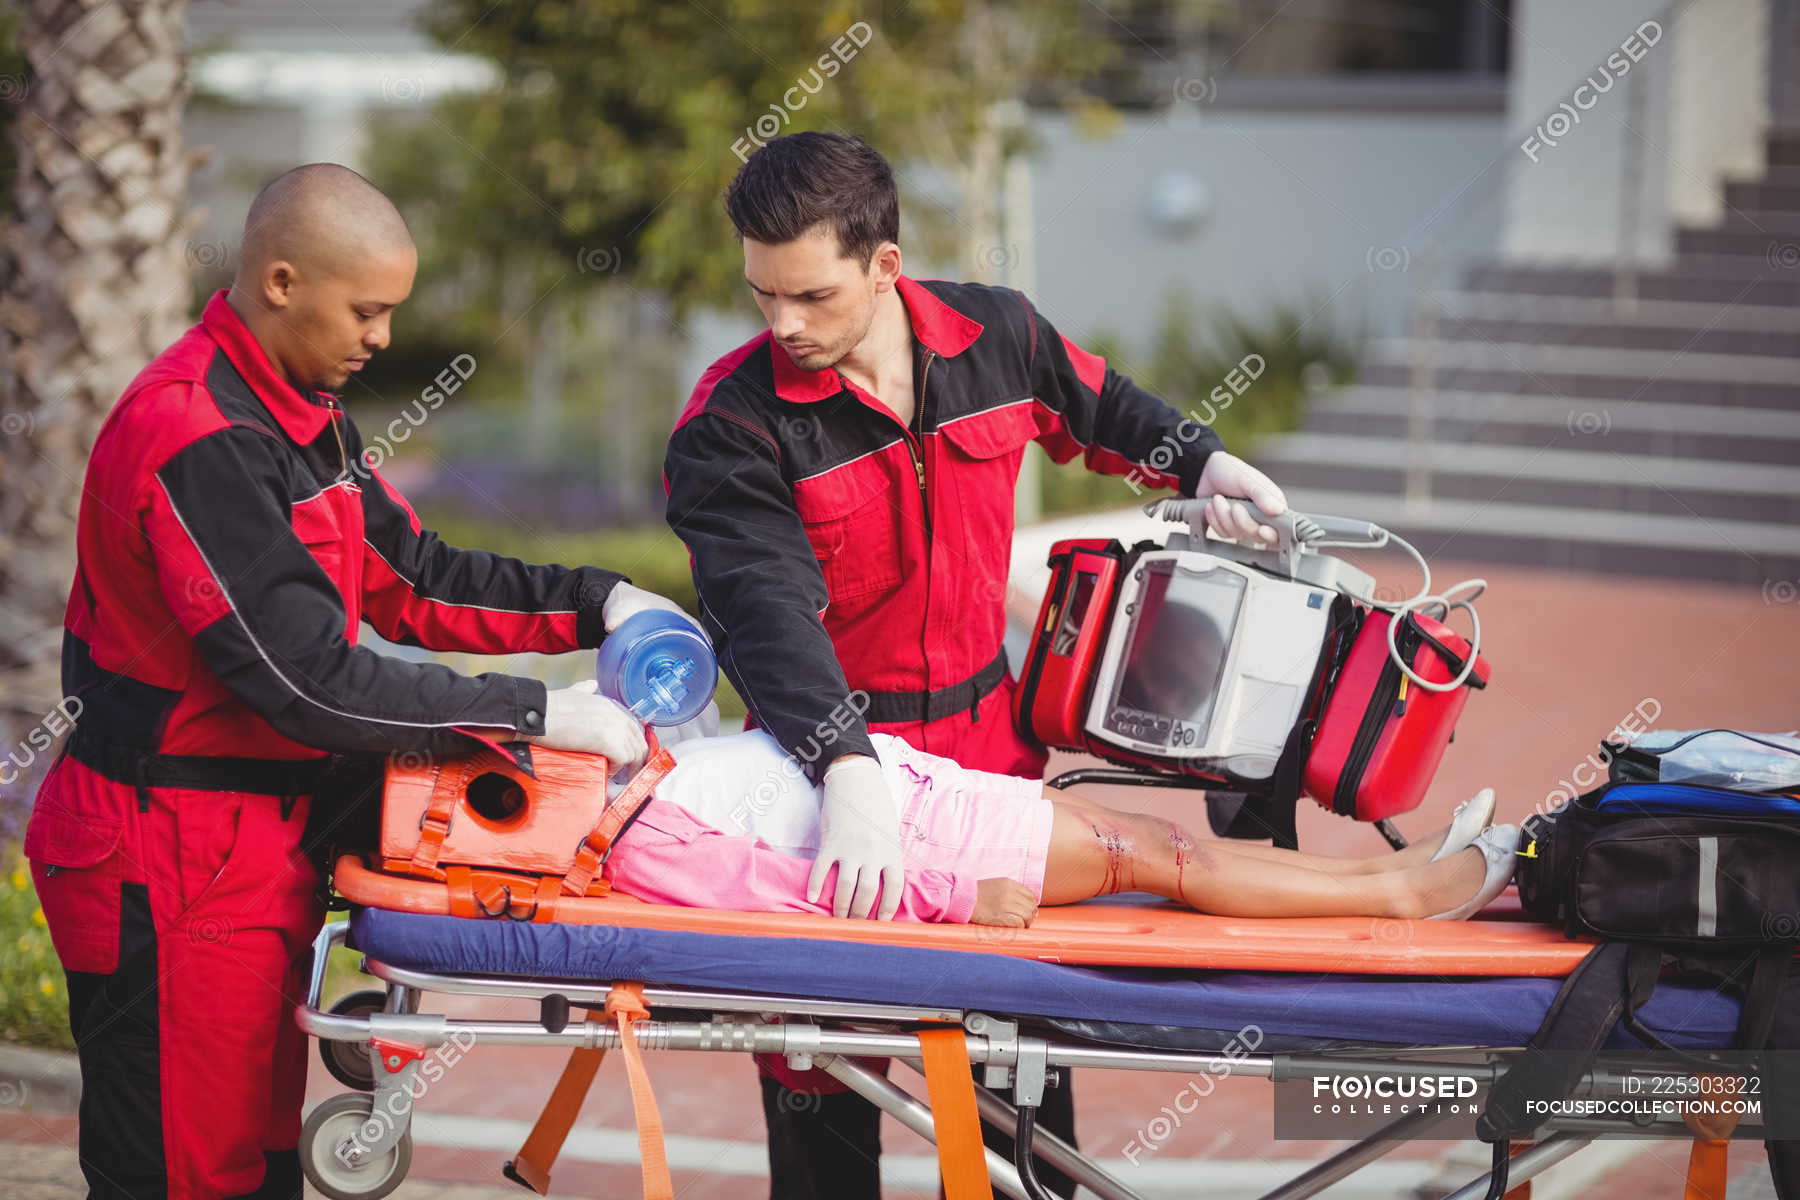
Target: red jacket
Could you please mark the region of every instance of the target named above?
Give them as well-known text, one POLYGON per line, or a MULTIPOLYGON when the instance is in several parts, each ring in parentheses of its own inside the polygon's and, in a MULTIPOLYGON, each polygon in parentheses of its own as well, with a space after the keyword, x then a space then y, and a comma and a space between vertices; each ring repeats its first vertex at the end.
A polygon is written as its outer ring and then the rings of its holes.
POLYGON ((1209 428, 1179 437, 1180 414, 1063 337, 1021 294, 1004 288, 899 279, 915 337, 916 428, 905 427, 884 404, 832 370, 802 372, 764 332, 705 371, 670 438, 665 465, 669 522, 690 549, 702 611, 726 670, 758 723, 815 772, 841 752, 871 753, 858 693, 870 696, 869 718, 915 745, 981 769, 1006 770, 1021 747, 1008 715, 979 731, 1008 695, 1002 651, 1015 484, 1027 442, 1036 441, 1059 463, 1082 455, 1088 467, 1193 494, 1207 455, 1222 444, 1209 428), (925 709, 920 693, 954 694, 955 717, 925 709), (963 687, 986 670, 985 687, 963 687), (970 738, 990 745, 970 754, 970 738))
POLYGON ((392 641, 436 649, 488 653, 567 651, 601 642, 601 605, 620 575, 602 570, 531 566, 486 552, 455 549, 424 529, 404 499, 364 462, 360 436, 332 395, 301 395, 279 375, 220 292, 207 305, 202 320, 139 374, 107 418, 89 461, 78 524, 78 564, 65 619, 64 688, 82 702, 78 736, 164 754, 292 760, 332 751, 466 752, 485 739, 542 731, 545 688, 538 680, 496 674, 468 678, 436 664, 403 661, 356 645, 363 619, 392 641))
POLYGON ((78 525, 78 565, 66 613, 64 689, 81 704, 75 734, 39 789, 24 842, 47 925, 70 980, 71 1016, 86 1068, 107 1080, 83 1097, 82 1160, 97 1190, 188 1199, 253 1193, 279 1180, 264 1168, 298 1140, 307 1052, 290 1013, 304 992, 303 956, 323 917, 312 860, 366 795, 325 780, 326 751, 465 752, 484 740, 543 731, 544 685, 500 674, 469 679, 440 666, 402 661, 357 645, 363 620, 400 643, 480 652, 569 650, 602 640, 601 605, 620 576, 589 568, 538 567, 441 543, 363 459, 361 439, 332 396, 301 394, 283 380, 221 295, 210 301, 200 322, 135 378, 101 430, 87 468, 78 525))

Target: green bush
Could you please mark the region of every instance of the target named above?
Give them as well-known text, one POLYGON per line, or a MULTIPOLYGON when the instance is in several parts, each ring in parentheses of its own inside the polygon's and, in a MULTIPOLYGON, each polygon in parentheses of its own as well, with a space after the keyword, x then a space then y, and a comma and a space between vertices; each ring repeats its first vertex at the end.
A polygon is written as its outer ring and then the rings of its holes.
MULTIPOLYGON (((432 522, 435 533, 453 545, 494 551, 531 562, 597 566, 627 574, 635 585, 668 597, 693 614, 700 608, 690 572, 687 548, 667 526, 602 529, 589 532, 524 532, 512 527, 487 525, 454 518, 432 522)), ((746 706, 722 673, 717 694, 721 714, 725 719, 743 718, 746 706)))
POLYGON ((25 860, 17 845, 0 847, 0 863, 9 873, 0 879, 0 1041, 54 1048, 74 1048, 69 1029, 66 985, 25 860))
POLYGON ((636 585, 666 596, 691 611, 697 611, 697 599, 691 578, 687 548, 671 530, 661 525, 574 532, 529 532, 506 526, 484 524, 453 517, 429 521, 440 537, 454 545, 488 550, 533 562, 599 566, 628 575, 636 585))
MULTIPOLYGON (((1347 381, 1355 364, 1355 347, 1308 316, 1318 308, 1278 307, 1256 320, 1228 312, 1200 320, 1186 296, 1170 296, 1147 355, 1129 354, 1118 336, 1103 331, 1084 343, 1112 366, 1186 415, 1211 426, 1231 452, 1254 463, 1257 448, 1270 435, 1294 430, 1303 421, 1309 396, 1347 381), (1263 357, 1264 372, 1228 404, 1211 402, 1211 395, 1250 353, 1263 357)), ((1140 498, 1119 479, 1091 474, 1078 459, 1063 465, 1045 462, 1042 478, 1042 510, 1047 514, 1125 507, 1140 498)))
MULTIPOLYGON (((338 1000, 353 992, 368 990, 384 990, 386 985, 373 976, 363 973, 360 968, 362 953, 340 944, 333 949, 328 958, 326 975, 321 990, 321 1008, 327 1010, 338 1000)), ((339 919, 345 914, 333 912, 328 919, 339 919)))

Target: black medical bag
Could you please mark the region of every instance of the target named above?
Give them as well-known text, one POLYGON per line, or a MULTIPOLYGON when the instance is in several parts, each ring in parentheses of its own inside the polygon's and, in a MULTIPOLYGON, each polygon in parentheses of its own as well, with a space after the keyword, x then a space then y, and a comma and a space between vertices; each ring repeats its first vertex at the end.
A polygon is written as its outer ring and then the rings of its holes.
POLYGON ((1554 812, 1537 814, 1525 821, 1516 876, 1521 905, 1531 919, 1561 925, 1571 935, 1705 948, 1800 940, 1800 799, 1681 784, 1609 783, 1576 798, 1554 812))
MULTIPOLYGON (((1495 1144, 1496 1174, 1503 1177, 1505 1144, 1543 1122, 1529 1113, 1528 1101, 1569 1096, 1614 1029, 1621 1025, 1648 1048, 1663 1051, 1703 1071, 1706 1055, 1670 1046, 1643 1025, 1636 1015, 1665 973, 1706 979, 1743 998, 1734 1051, 1800 1051, 1800 973, 1793 958, 1800 943, 1800 797, 1744 772, 1745 788, 1668 781, 1676 775, 1730 783, 1733 773, 1690 774, 1652 752, 1620 753, 1628 748, 1608 741, 1610 781, 1524 823, 1516 875, 1521 904, 1529 918, 1560 925, 1571 935, 1605 938, 1568 978, 1524 1053, 1496 1083, 1476 1126, 1480 1137, 1495 1144)), ((1762 1104, 1788 1127, 1800 1118, 1800 1070, 1770 1068, 1762 1073, 1762 1104)), ((1778 1197, 1800 1200, 1800 1140, 1771 1137, 1765 1144, 1778 1197)))

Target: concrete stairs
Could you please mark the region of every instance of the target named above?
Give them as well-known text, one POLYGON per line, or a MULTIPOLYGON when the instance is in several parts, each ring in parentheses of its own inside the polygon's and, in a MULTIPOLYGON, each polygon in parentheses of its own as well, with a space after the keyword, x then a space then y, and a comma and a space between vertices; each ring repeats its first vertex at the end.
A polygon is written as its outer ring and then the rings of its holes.
POLYGON ((1800 130, 1770 133, 1765 176, 1726 184, 1727 214, 1715 227, 1679 229, 1671 263, 1636 275, 1628 302, 1614 298, 1620 284, 1608 268, 1497 263, 1471 268, 1456 292, 1423 296, 1431 337, 1380 340, 1370 347, 1355 383, 1314 403, 1302 431, 1268 440, 1255 456, 1300 509, 1369 518, 1395 529, 1428 555, 1660 576, 1742 582, 1786 598, 1800 582, 1800 130), (1414 390, 1427 362, 1429 389, 1414 390))

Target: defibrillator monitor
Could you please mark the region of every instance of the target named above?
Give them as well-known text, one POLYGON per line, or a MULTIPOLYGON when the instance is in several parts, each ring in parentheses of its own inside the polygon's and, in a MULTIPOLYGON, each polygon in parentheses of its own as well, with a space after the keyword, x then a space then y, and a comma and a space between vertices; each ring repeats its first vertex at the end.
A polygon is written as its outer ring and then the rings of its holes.
POLYGON ((1164 745, 1189 745, 1196 734, 1210 728, 1213 709, 1223 676, 1230 632, 1235 627, 1246 586, 1242 576, 1225 570, 1184 570, 1175 560, 1165 560, 1147 569, 1138 598, 1118 683, 1116 700, 1104 717, 1108 731, 1141 738, 1152 730, 1165 735, 1164 745))
POLYGON ((1208 553, 1186 550, 1143 553, 1122 582, 1085 727, 1089 737, 1130 753, 1204 769, 1214 765, 1251 779, 1271 776, 1286 739, 1299 718, 1327 633, 1331 594, 1320 588, 1285 580, 1208 553))

